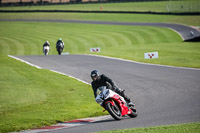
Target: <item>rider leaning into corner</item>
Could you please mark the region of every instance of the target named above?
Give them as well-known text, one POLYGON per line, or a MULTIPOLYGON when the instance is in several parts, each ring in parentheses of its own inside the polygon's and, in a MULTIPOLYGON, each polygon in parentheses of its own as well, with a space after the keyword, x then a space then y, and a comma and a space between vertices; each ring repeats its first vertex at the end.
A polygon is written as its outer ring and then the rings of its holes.
POLYGON ((97 94, 96 95, 97 89, 98 88, 102 86, 106 86, 109 90, 110 89, 115 92, 121 96, 125 99, 129 106, 134 106, 134 105, 131 101, 129 97, 128 99, 128 95, 127 97, 124 92, 126 90, 123 90, 119 88, 115 85, 114 81, 105 75, 103 73, 101 76, 97 70, 93 70, 91 73, 91 75, 90 75, 92 79, 93 80, 91 84, 92 86, 95 98, 96 98, 97 94))

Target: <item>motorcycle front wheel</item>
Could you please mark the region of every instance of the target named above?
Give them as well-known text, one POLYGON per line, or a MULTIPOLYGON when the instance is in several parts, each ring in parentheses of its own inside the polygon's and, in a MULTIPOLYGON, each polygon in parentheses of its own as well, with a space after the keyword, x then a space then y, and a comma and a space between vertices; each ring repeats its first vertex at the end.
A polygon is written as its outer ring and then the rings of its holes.
POLYGON ((111 116, 116 120, 121 120, 122 119, 121 114, 121 112, 119 108, 115 103, 114 107, 109 101, 105 106, 107 111, 108 111, 111 116))
POLYGON ((138 114, 137 113, 136 108, 132 106, 132 107, 129 108, 133 111, 131 112, 133 113, 129 114, 129 117, 133 118, 137 117, 138 114))

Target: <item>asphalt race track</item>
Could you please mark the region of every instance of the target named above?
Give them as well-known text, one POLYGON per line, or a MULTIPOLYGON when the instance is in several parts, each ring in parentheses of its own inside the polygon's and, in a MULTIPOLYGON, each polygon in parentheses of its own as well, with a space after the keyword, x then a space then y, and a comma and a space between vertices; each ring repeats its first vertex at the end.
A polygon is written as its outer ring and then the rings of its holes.
POLYGON ((111 118, 98 122, 90 124, 58 130, 52 131, 50 132, 57 133, 66 133, 79 132, 83 133, 100 131, 105 130, 121 129, 139 127, 144 127, 164 125, 181 123, 196 122, 200 122, 200 69, 180 68, 163 66, 146 64, 141 63, 133 62, 88 55, 53 55, 45 56, 42 55, 38 56, 16 56, 16 57, 24 60, 41 67, 44 69, 49 69, 58 71, 78 78, 87 82, 91 82, 90 75, 91 70, 96 69, 110 77, 114 80, 119 87, 126 90, 127 95, 131 97, 135 104, 138 112, 138 118, 125 118, 120 121, 116 121, 111 118))

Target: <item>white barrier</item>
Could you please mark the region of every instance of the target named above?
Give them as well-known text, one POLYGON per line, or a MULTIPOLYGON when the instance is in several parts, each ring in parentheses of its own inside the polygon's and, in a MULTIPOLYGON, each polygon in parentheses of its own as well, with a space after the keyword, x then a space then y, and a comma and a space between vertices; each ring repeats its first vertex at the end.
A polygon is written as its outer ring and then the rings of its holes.
POLYGON ((158 52, 151 52, 149 53, 144 53, 144 57, 145 59, 149 59, 158 58, 158 52))
POLYGON ((90 52, 100 52, 100 48, 98 47, 96 48, 90 48, 90 52))
POLYGON ((61 53, 61 55, 69 55, 71 53, 67 52, 63 52, 65 53, 61 53))

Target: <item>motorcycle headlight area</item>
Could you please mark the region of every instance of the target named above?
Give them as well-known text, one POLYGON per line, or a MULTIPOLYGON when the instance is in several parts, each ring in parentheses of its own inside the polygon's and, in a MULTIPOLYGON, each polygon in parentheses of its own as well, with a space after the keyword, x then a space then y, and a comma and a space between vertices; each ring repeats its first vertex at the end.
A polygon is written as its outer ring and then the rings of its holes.
POLYGON ((107 90, 104 95, 105 99, 106 98, 109 96, 110 92, 111 91, 107 90))
POLYGON ((104 101, 100 98, 99 98, 95 100, 97 101, 96 102, 99 104, 100 104, 104 101))

